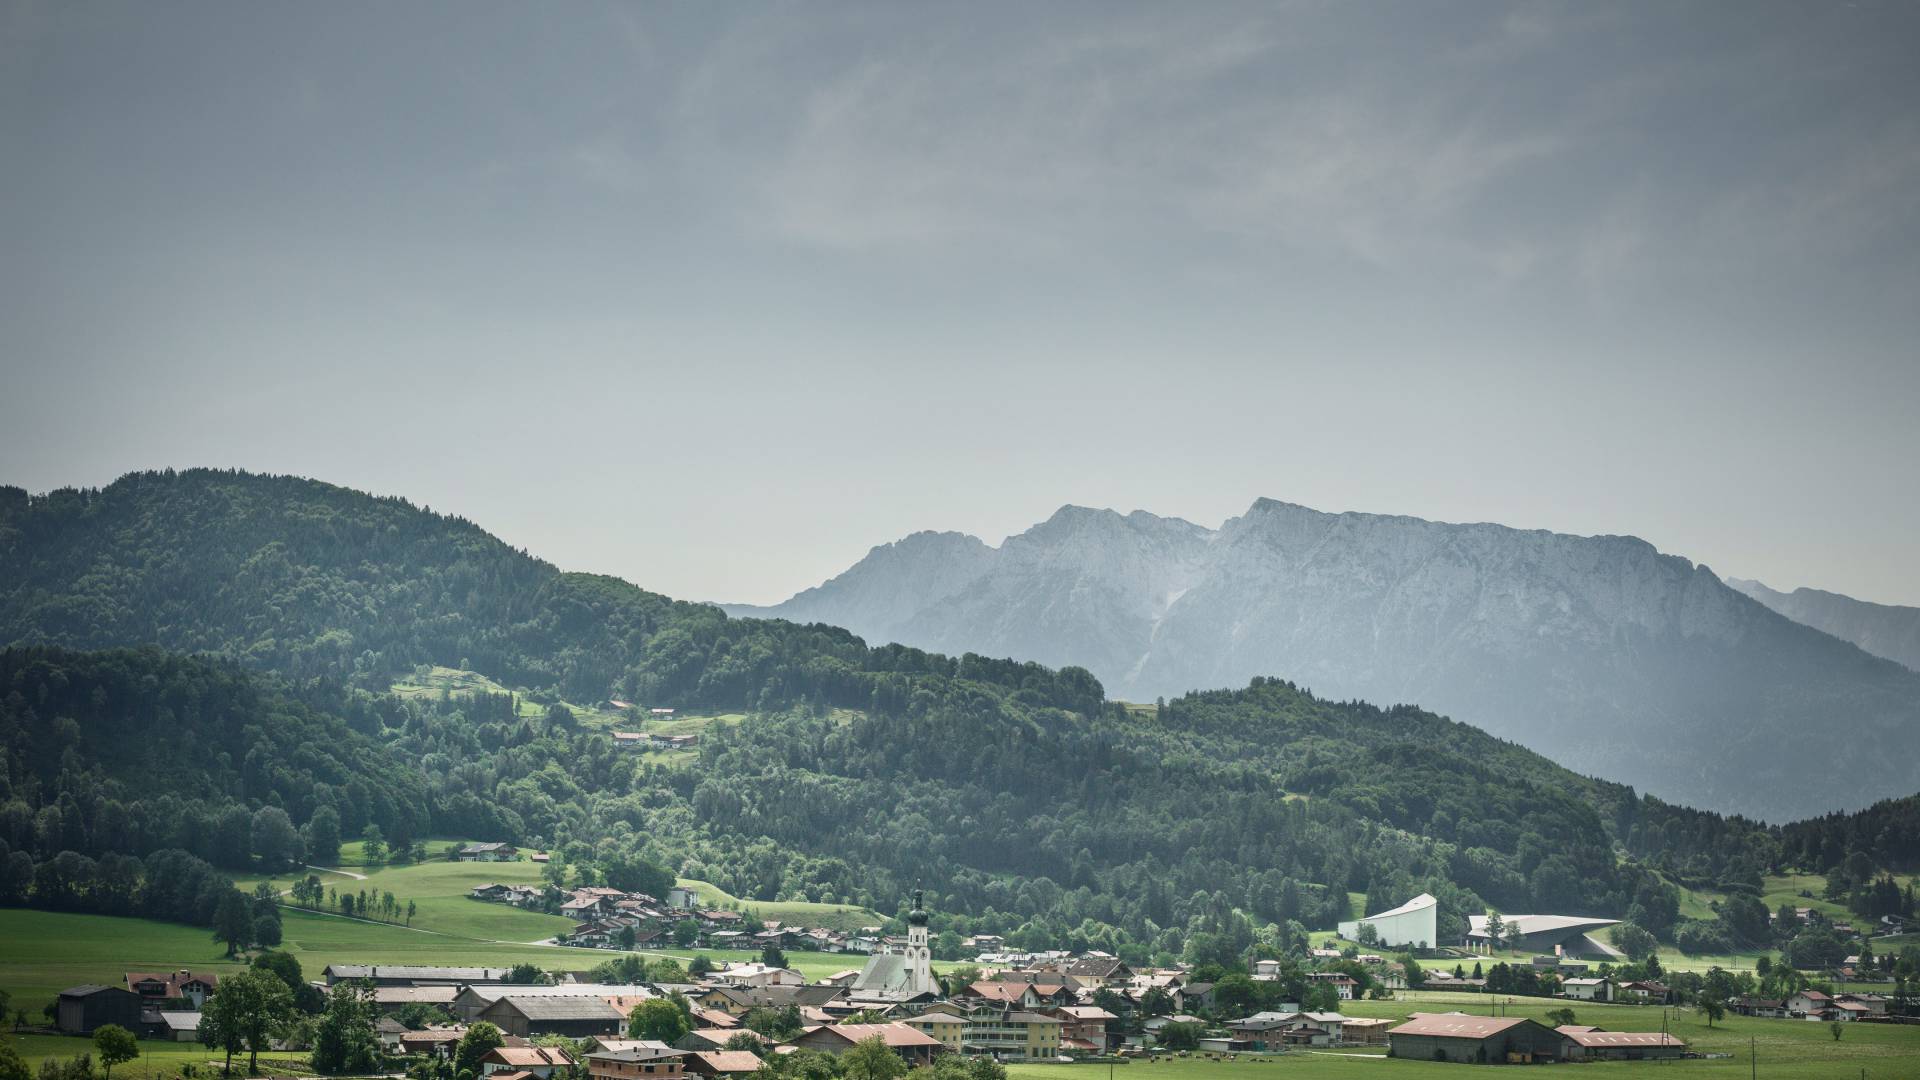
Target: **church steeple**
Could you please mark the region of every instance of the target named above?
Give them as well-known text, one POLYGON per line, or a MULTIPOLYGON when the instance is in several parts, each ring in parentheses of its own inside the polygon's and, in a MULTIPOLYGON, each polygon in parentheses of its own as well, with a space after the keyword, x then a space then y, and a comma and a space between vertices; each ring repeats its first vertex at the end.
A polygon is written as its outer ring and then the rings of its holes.
POLYGON ((928 914, 924 907, 923 892, 916 887, 913 897, 913 905, 907 916, 908 930, 908 942, 905 953, 907 968, 906 991, 910 996, 935 991, 935 986, 931 972, 931 958, 928 927, 928 914))

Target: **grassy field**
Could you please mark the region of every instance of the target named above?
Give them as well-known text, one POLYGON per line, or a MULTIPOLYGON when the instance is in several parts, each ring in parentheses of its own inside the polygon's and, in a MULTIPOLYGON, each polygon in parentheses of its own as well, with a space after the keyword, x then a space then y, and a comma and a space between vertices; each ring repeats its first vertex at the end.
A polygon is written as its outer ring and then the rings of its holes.
MULTIPOLYGON (((189 968, 222 972, 236 969, 206 930, 150 920, 6 909, 0 911, 0 984, 33 1016, 63 988, 89 982, 123 985, 125 971, 189 968)), ((285 938, 282 949, 296 957, 311 977, 331 963, 353 963, 508 966, 525 961, 549 970, 583 971, 619 955, 616 951, 489 942, 287 909, 283 919, 285 938)), ((860 956, 789 951, 789 964, 811 980, 863 963, 860 956)), ((758 959, 757 952, 671 949, 638 954, 650 958, 670 956, 684 963, 701 951, 717 964, 758 959)))
MULTIPOLYGON (((1577 1066, 1581 1075, 1608 1077, 1699 1077, 1705 1080, 1746 1080, 1751 1074, 1781 1080, 1883 1080, 1920 1077, 1920 1028, 1850 1024, 1838 1044, 1823 1024, 1728 1017, 1711 1028, 1691 1010, 1664 1010, 1667 1029, 1702 1053, 1733 1053, 1730 1059, 1662 1062, 1609 1062, 1577 1066)), ((1383 1049, 1333 1053, 1294 1053, 1277 1056, 1244 1056, 1236 1060, 1211 1060, 1199 1057, 1127 1064, 1114 1070, 1117 1076, 1143 1073, 1169 1080, 1255 1080, 1259 1078, 1446 1077, 1513 1073, 1511 1067, 1465 1065, 1385 1058, 1383 1049)), ((1476 994, 1417 993, 1402 1001, 1343 1003, 1342 1013, 1399 1020, 1414 1011, 1489 1011, 1489 999, 1476 994)), ((1575 1004, 1578 1021, 1618 1031, 1662 1029, 1662 1008, 1575 1004)), ((1008 1071, 1015 1080, 1082 1080, 1105 1072, 1105 1065, 1013 1065, 1008 1071)), ((1543 1019, 1546 1011, 1570 1004, 1548 999, 1503 998, 1506 1015, 1543 1019)))
MULTIPOLYGON (((528 861, 493 863, 451 862, 439 857, 461 841, 438 840, 428 843, 434 857, 417 864, 367 867, 358 842, 343 845, 340 869, 362 875, 360 881, 342 874, 321 874, 328 886, 340 890, 392 891, 403 906, 410 899, 419 906, 412 926, 445 934, 494 942, 527 943, 542 941, 571 929, 570 919, 472 900, 467 893, 483 883, 540 884, 542 866, 528 861)), ((884 922, 880 915, 857 906, 803 902, 765 901, 739 898, 708 882, 679 878, 679 884, 695 890, 705 906, 738 911, 757 919, 777 919, 791 924, 851 930, 884 922)), ((246 878, 237 884, 250 891, 261 878, 246 878)), ((290 877, 270 879, 282 889, 293 881, 290 877)))
POLYGON ((693 889, 705 906, 735 910, 763 920, 777 920, 793 925, 850 930, 882 924, 885 918, 870 910, 858 906, 804 902, 775 902, 736 898, 716 885, 699 880, 682 878, 677 881, 682 886, 693 889))
MULTIPOLYGON (((360 869, 364 881, 331 874, 320 875, 329 887, 344 891, 393 892, 403 908, 408 900, 419 905, 412 926, 454 936, 492 942, 535 943, 569 931, 574 923, 570 919, 471 899, 467 894, 476 886, 490 882, 539 885, 541 866, 532 862, 472 863, 431 859, 423 863, 360 869)), ((272 879, 283 889, 292 879, 272 879)), ((238 883, 250 891, 255 878, 238 883)))
MULTIPOLYGON (((394 682, 389 691, 399 697, 438 699, 444 694, 454 697, 467 696, 480 692, 495 694, 517 694, 516 709, 518 717, 538 718, 546 716, 547 706, 530 700, 525 691, 507 687, 477 672, 435 665, 417 669, 407 678, 394 682)), ((623 717, 623 713, 597 705, 582 705, 570 702, 562 702, 572 711, 578 721, 585 726, 603 727, 612 725, 623 717)))
MULTIPOLYGON (((291 907, 283 908, 284 948, 313 976, 329 963, 398 963, 505 966, 525 961, 556 970, 585 970, 616 956, 616 952, 536 944, 572 927, 569 919, 468 899, 474 886, 492 881, 530 883, 540 880, 540 866, 529 862, 462 863, 439 860, 400 866, 361 869, 357 843, 343 848, 343 870, 364 874, 364 881, 333 873, 322 876, 337 889, 393 891, 403 904, 410 899, 419 906, 412 927, 350 919, 291 907)), ((234 969, 206 930, 157 921, 23 910, 0 910, 0 985, 33 1014, 63 988, 88 981, 120 985, 127 970, 211 969, 217 972, 234 969)), ((814 922, 830 919, 858 926, 880 921, 871 911, 834 905, 762 904, 737 899, 704 882, 687 882, 711 902, 758 910, 764 918, 814 922)), ((792 951, 789 963, 812 980, 860 964, 861 957, 792 951)), ((757 952, 700 949, 717 963, 758 959, 757 952)), ((639 955, 690 960, 696 950, 669 949, 639 955)), ((455 841, 436 841, 430 846, 442 851, 455 841)), ((277 878, 273 883, 283 887, 292 879, 277 878)), ((256 878, 239 883, 251 890, 256 878)))
MULTIPOLYGON (((192 1066, 197 1075, 216 1076, 225 1056, 197 1044, 142 1040, 138 1043, 140 1057, 115 1066, 113 1071, 126 1080, 157 1080, 162 1077, 180 1077, 186 1066, 192 1066)), ((29 1064, 37 1069, 39 1061, 48 1057, 69 1058, 92 1052, 91 1039, 44 1035, 22 1035, 14 1037, 16 1046, 29 1064)), ((297 1075, 311 1072, 305 1055, 265 1053, 258 1058, 262 1075, 297 1075)), ((247 1059, 245 1053, 235 1054, 235 1070, 244 1072, 247 1059)), ((101 1068, 96 1058, 94 1069, 101 1068)))

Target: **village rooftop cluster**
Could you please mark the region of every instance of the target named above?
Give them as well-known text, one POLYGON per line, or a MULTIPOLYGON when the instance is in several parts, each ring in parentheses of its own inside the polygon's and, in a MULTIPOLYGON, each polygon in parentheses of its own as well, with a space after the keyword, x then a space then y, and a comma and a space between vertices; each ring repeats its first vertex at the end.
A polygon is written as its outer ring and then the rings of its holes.
MULTIPOLYGON (((766 922, 748 926, 737 912, 702 910, 693 891, 676 887, 663 899, 599 887, 568 890, 560 908, 586 917, 571 939, 598 939, 612 922, 621 934, 693 933, 702 943, 759 946, 765 959, 712 968, 702 961, 684 981, 613 982, 592 973, 549 973, 497 968, 335 964, 313 986, 318 994, 344 984, 367 988, 383 1050, 397 1057, 447 1058, 476 1025, 491 1025, 503 1039, 483 1060, 487 1080, 551 1080, 554 1071, 606 1080, 738 1075, 758 1071, 768 1056, 809 1050, 841 1055, 860 1045, 881 1045, 913 1066, 950 1053, 1010 1062, 1074 1061, 1182 1050, 1228 1054, 1384 1045, 1391 1056, 1468 1063, 1681 1057, 1687 1043, 1664 1032, 1614 1031, 1595 1025, 1449 1012, 1411 1013, 1404 1022, 1345 1015, 1338 1003, 1406 987, 1407 969, 1380 954, 1324 948, 1310 950, 1310 970, 1290 972, 1305 1001, 1266 1000, 1257 1010, 1185 967, 1139 968, 1104 952, 1009 954, 991 934, 969 939, 980 952, 968 975, 943 982, 933 974, 927 910, 916 892, 904 935, 827 933, 766 922), (811 983, 777 959, 786 947, 868 953, 863 963, 811 983), (667 1040, 643 1031, 648 1004, 669 1003, 684 1020, 667 1040)), ((57 1025, 62 1032, 85 1035, 111 1023, 159 1040, 192 1041, 200 1037, 201 1008, 220 991, 216 974, 127 971, 124 986, 71 987, 57 998, 57 1025)), ((1570 1001, 1666 1003, 1673 995, 1660 982, 1591 976, 1569 953, 1598 944, 1585 935, 1605 920, 1515 915, 1513 937, 1554 948, 1529 965, 1557 976, 1560 993, 1570 1001)), ((1885 1018, 1888 1000, 1878 995, 1802 991, 1778 1001, 1742 999, 1733 1006, 1751 1015, 1826 1021, 1885 1018)), ((1390 912, 1341 927, 1384 945, 1420 945, 1433 931, 1435 901, 1424 895, 1390 912)), ((1242 985, 1280 987, 1292 961, 1255 959, 1242 985)), ((525 902, 527 887, 492 884, 473 889, 476 900, 525 902)), ((458 856, 475 862, 518 857, 507 844, 462 847, 458 856)), ((1465 948, 1485 947, 1486 923, 1477 920, 1465 948)), ((1429 985, 1487 982, 1432 972, 1429 985)))

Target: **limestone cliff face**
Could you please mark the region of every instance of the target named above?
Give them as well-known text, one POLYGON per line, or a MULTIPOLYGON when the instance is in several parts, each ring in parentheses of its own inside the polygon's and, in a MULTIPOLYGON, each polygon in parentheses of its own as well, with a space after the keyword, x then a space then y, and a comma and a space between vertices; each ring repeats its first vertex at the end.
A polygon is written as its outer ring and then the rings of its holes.
POLYGON ((1215 531, 1177 519, 1070 507, 996 548, 957 534, 919 534, 880 548, 842 575, 772 608, 738 611, 843 625, 866 637, 955 653, 969 651, 1091 668, 1114 696, 1138 700, 1243 684, 1256 674, 1288 678, 1324 696, 1422 704, 1548 754, 1572 767, 1696 804, 1774 818, 1855 806, 1920 787, 1920 675, 1780 615, 1723 583, 1709 570, 1629 536, 1584 537, 1370 514, 1330 514, 1265 498, 1215 531))

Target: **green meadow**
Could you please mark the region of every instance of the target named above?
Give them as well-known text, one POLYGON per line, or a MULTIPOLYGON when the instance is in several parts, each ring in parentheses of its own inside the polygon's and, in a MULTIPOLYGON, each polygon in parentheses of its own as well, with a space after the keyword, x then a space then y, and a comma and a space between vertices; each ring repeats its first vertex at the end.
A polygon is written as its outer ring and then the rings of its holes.
MULTIPOLYGON (((1637 1006, 1588 1005, 1548 999, 1499 997, 1504 1014, 1543 1020, 1548 1010, 1574 1006, 1578 1022, 1621 1031, 1666 1029, 1703 1054, 1732 1054, 1731 1058, 1646 1062, 1604 1062, 1562 1067, 1591 1077, 1697 1077, 1706 1080, 1746 1080, 1753 1076, 1786 1080, 1882 1080, 1920 1077, 1920 1027, 1864 1024, 1846 1025, 1841 1041, 1834 1042, 1826 1024, 1729 1016, 1711 1027, 1694 1011, 1637 1006)), ((1452 1077, 1513 1074, 1514 1066, 1477 1066, 1386 1058, 1384 1048, 1330 1052, 1295 1052, 1282 1055, 1244 1055, 1232 1060, 1193 1056, 1155 1061, 1139 1060, 1113 1068, 1116 1076, 1160 1077, 1164 1080, 1251 1080, 1285 1078, 1452 1077)), ((1342 1003, 1343 1014, 1401 1020, 1414 1011, 1467 1011, 1486 1015, 1494 1004, 1482 995, 1436 992, 1407 994, 1403 1000, 1342 1003)), ((1009 1066, 1012 1080, 1086 1080, 1108 1072, 1105 1064, 1009 1066)))
MULTIPOLYGON (((113 1076, 127 1080, 157 1080, 164 1077, 180 1077, 190 1065, 198 1076, 216 1076, 225 1056, 198 1044, 139 1040, 139 1058, 114 1066, 113 1076)), ((69 1058, 93 1051, 91 1039, 45 1035, 13 1035, 16 1047, 32 1067, 48 1057, 69 1058)), ((310 1074, 310 1064, 304 1054, 263 1053, 258 1060, 261 1073, 268 1076, 310 1074)), ((245 1071, 247 1056, 242 1052, 234 1057, 237 1072, 245 1071)), ((97 1073, 100 1067, 96 1059, 94 1067, 97 1073)))
MULTIPOLYGON (((555 970, 585 970, 616 956, 617 952, 539 944, 572 927, 570 919, 469 899, 473 887, 490 882, 537 883, 541 868, 532 862, 462 863, 437 859, 410 865, 365 868, 357 843, 344 846, 342 871, 320 875, 339 890, 393 891, 403 907, 409 899, 418 906, 412 926, 356 919, 283 906, 284 950, 295 956, 311 976, 330 963, 392 963, 506 966, 524 961, 555 970)), ((120 985, 127 970, 164 970, 186 967, 224 971, 233 967, 206 929, 141 919, 6 909, 0 915, 0 985, 33 1014, 65 987, 91 981, 120 985)), ((708 904, 750 911, 758 918, 850 927, 877 924, 881 918, 866 909, 836 905, 743 901, 706 882, 686 881, 708 904)), ((789 964, 811 979, 860 965, 862 957, 789 950, 789 964)), ((669 949, 637 955, 676 958, 684 963, 701 951, 716 963, 758 959, 757 952, 669 949)), ((434 841, 429 847, 443 853, 454 841, 434 841)), ((265 879, 284 889, 292 877, 265 879)), ((262 878, 241 881, 248 890, 262 878)))
MULTIPOLYGON (((341 867, 362 876, 363 880, 337 873, 318 874, 328 887, 342 891, 393 892, 403 910, 409 900, 419 907, 411 926, 461 938, 523 944, 543 941, 570 930, 574 923, 566 918, 471 899, 468 894, 474 887, 491 882, 538 885, 541 881, 541 865, 530 862, 472 863, 433 858, 421 863, 366 868, 357 843, 343 846, 341 867)), ((283 890, 293 882, 293 876, 268 879, 283 890)), ((237 883, 249 891, 260 878, 250 878, 237 883)), ((454 844, 449 841, 434 844, 442 852, 454 844)))
POLYGON ((677 883, 693 890, 705 906, 739 911, 751 918, 780 921, 790 925, 831 928, 850 931, 863 927, 879 925, 885 921, 883 917, 869 909, 857 906, 793 901, 771 902, 739 898, 708 882, 682 878, 677 883))

